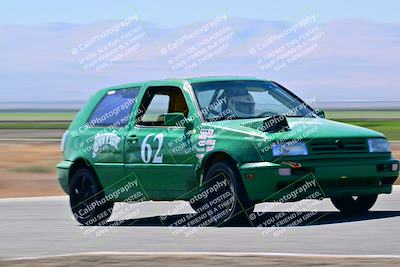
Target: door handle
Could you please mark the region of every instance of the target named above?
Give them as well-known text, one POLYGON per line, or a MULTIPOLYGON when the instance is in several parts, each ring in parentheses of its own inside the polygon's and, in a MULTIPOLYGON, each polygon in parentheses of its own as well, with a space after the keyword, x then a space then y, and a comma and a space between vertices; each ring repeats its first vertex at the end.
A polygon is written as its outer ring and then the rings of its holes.
POLYGON ((136 143, 138 141, 138 137, 136 135, 132 135, 127 137, 127 141, 131 143, 136 143))

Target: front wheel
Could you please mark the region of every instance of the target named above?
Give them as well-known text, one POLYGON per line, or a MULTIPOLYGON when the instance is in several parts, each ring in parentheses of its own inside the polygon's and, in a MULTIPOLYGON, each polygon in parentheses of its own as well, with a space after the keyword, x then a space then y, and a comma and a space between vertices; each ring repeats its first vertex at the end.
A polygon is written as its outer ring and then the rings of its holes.
POLYGON ((197 198, 195 202, 191 202, 192 207, 202 216, 203 214, 207 221, 206 226, 212 225, 217 226, 222 225, 228 222, 247 220, 247 214, 252 212, 252 207, 240 179, 240 175, 234 166, 228 162, 222 162, 214 163, 206 173, 203 182, 203 188, 199 198, 197 198))
POLYGON ((81 168, 76 171, 71 178, 69 191, 70 199, 70 205, 74 216, 77 221, 84 225, 104 225, 109 217, 112 215, 113 203, 108 201, 105 197, 104 192, 95 175, 88 168, 81 168))
POLYGON ((361 196, 354 196, 336 197, 332 197, 331 200, 334 206, 343 213, 349 214, 352 213, 364 213, 368 211, 375 203, 377 199, 378 195, 365 195, 361 196))

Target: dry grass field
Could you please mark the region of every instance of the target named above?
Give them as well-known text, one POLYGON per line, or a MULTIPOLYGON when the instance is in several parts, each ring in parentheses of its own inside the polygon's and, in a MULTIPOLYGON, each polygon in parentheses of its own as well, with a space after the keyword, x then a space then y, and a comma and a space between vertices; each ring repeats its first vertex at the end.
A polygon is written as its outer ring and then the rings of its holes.
POLYGON ((103 254, 105 255, 51 257, 42 259, 10 260, 6 260, 0 261, 0 266, 41 266, 50 267, 55 266, 59 267, 66 266, 79 266, 83 264, 88 267, 93 266, 116 266, 121 267, 128 266, 133 267, 137 266, 146 267, 162 266, 171 267, 183 267, 190 266, 194 267, 207 266, 229 266, 233 267, 250 266, 272 266, 276 267, 291 266, 301 267, 310 266, 320 266, 331 267, 335 266, 344 267, 361 267, 399 266, 400 260, 395 258, 359 257, 317 257, 302 257, 298 256, 294 257, 276 256, 246 256, 200 255, 193 254, 173 255, 111 255, 103 254))
POLYGON ((35 196, 47 196, 60 195, 64 194, 58 185, 56 175, 55 166, 61 158, 59 144, 53 143, 37 143, 35 144, 22 142, 18 143, 2 142, 0 145, 0 197, 12 197, 35 196))

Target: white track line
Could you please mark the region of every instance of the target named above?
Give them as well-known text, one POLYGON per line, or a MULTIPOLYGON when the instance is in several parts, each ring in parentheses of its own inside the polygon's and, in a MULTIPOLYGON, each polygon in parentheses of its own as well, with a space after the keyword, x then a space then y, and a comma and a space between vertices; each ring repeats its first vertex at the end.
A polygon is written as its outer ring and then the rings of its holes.
POLYGON ((391 259, 400 259, 400 255, 358 255, 350 254, 346 255, 340 254, 319 254, 285 253, 254 252, 119 252, 106 251, 102 252, 88 252, 76 253, 62 254, 42 256, 30 257, 20 257, 0 259, 3 261, 24 260, 35 260, 55 258, 65 257, 84 256, 120 255, 143 256, 194 256, 192 255, 201 256, 206 256, 210 255, 215 256, 241 257, 246 256, 265 256, 288 257, 295 257, 324 258, 367 258, 384 259, 382 258, 391 259))

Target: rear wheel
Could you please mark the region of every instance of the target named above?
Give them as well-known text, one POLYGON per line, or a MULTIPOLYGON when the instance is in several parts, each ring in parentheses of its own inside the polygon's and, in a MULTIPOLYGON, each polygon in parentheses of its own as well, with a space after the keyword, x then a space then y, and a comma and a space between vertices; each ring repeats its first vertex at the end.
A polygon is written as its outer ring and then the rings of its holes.
POLYGON ((378 195, 365 195, 363 196, 356 196, 336 197, 332 197, 331 200, 334 206, 338 209, 343 213, 349 214, 352 213, 363 213, 368 211, 375 203, 377 199, 378 195))
POLYGON ((240 179, 240 175, 234 166, 228 162, 223 161, 213 164, 206 173, 203 182, 203 187, 200 199, 198 197, 195 202, 191 202, 192 207, 201 215, 205 215, 207 221, 204 226, 211 225, 221 225, 231 221, 239 222, 243 220, 247 220, 247 214, 252 212, 252 207, 240 179))
POLYGON ((70 205, 74 216, 78 222, 84 225, 104 225, 109 217, 112 215, 113 203, 106 200, 104 192, 95 175, 92 171, 86 168, 81 168, 76 171, 71 178, 69 191, 70 199, 70 205))

